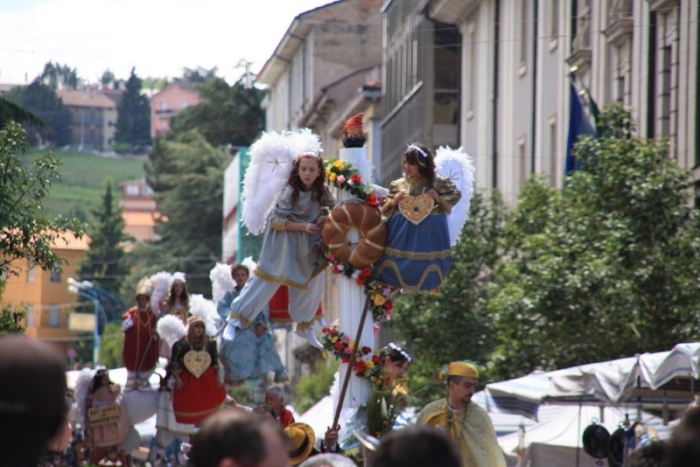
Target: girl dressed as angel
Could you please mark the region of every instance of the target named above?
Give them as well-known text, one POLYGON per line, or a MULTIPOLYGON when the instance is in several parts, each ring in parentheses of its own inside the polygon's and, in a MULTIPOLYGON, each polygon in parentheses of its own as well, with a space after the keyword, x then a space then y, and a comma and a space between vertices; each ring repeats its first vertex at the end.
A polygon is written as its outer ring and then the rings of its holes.
POLYGON ((437 292, 448 272, 452 262, 451 247, 447 218, 453 207, 460 199, 461 193, 451 181, 437 174, 433 155, 429 148, 421 144, 410 144, 404 152, 402 165, 405 176, 392 182, 381 211, 386 221, 388 235, 384 254, 377 263, 380 281, 394 288, 399 288, 407 292, 423 290, 437 292))
MULTIPOLYGON (((269 309, 266 305, 262 312, 252 321, 250 326, 238 331, 234 341, 222 339, 221 350, 221 359, 225 369, 225 382, 234 387, 241 385, 247 378, 267 373, 271 371, 275 373, 274 382, 278 383, 288 381, 289 379, 276 347, 269 320, 269 309)), ((227 291, 223 298, 218 302, 217 311, 222 318, 227 319, 232 302, 241 292, 250 275, 248 266, 241 264, 231 266, 231 275, 236 285, 232 290, 227 291)))
POLYGON ((187 335, 175 343, 172 348, 172 359, 168 367, 168 377, 172 375, 174 379, 173 398, 173 409, 177 423, 190 424, 200 423, 219 410, 226 397, 226 391, 218 376, 219 364, 216 343, 207 336, 205 328, 205 319, 199 315, 194 315, 188 320, 187 335))
POLYGON ((289 287, 289 310, 291 316, 297 324, 296 333, 318 348, 322 348, 312 329, 316 310, 320 301, 324 285, 324 270, 327 264, 316 244, 320 237, 322 225, 325 221, 328 209, 334 205, 334 199, 325 183, 323 160, 317 152, 305 151, 294 158, 287 183, 277 201, 267 226, 257 267, 237 298, 232 303, 224 339, 233 337, 230 328, 245 328, 251 326, 258 315, 268 303, 281 284, 289 287))

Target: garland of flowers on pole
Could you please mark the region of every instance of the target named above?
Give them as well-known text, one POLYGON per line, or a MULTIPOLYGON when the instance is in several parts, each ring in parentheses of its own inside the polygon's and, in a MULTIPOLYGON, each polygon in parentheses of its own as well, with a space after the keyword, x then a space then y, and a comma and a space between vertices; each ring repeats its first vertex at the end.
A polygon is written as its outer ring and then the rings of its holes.
MULTIPOLYGON (((343 332, 338 331, 337 326, 323 327, 321 340, 324 350, 323 356, 326 360, 332 355, 344 363, 349 363, 355 341, 343 332)), ((370 347, 365 346, 363 347, 358 347, 355 359, 355 375, 361 378, 366 378, 374 380, 378 376, 380 369, 379 362, 379 355, 375 355, 370 347)))
MULTIPOLYGON (((390 319, 393 308, 393 303, 390 297, 392 293, 391 289, 379 282, 377 269, 373 266, 361 269, 355 267, 348 263, 344 263, 338 260, 334 256, 329 254, 325 245, 321 245, 321 249, 324 256, 332 265, 332 274, 341 274, 348 278, 355 280, 357 284, 364 287, 364 292, 371 298, 369 307, 372 313, 373 320, 377 323, 390 319)), ((378 207, 381 203, 381 198, 371 187, 364 184, 358 171, 352 169, 352 164, 341 160, 330 158, 325 162, 325 176, 331 185, 349 192, 371 206, 378 207)))

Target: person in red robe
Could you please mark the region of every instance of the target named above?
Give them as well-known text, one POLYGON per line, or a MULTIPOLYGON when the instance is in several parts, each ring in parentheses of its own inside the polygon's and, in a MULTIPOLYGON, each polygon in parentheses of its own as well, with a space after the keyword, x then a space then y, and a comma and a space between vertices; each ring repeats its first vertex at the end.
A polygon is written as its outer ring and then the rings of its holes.
POLYGON ((132 307, 124 314, 122 326, 124 333, 123 359, 127 372, 127 380, 124 391, 149 388, 149 379, 154 370, 158 360, 159 338, 156 332, 156 324, 157 318, 150 305, 150 298, 154 289, 152 282, 145 276, 138 284, 136 294, 137 306, 132 307))

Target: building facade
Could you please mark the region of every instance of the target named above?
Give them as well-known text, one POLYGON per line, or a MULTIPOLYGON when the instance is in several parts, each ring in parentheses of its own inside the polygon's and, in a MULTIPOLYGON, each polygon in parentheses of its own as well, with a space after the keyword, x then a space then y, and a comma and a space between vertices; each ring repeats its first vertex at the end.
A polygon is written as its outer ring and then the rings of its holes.
POLYGON ((533 173, 546 173, 553 185, 561 186, 564 176, 572 81, 588 90, 599 107, 616 101, 630 108, 638 122, 638 134, 645 138, 668 138, 669 154, 692 172, 698 193, 700 146, 697 129, 699 83, 698 72, 700 41, 698 30, 698 1, 688 0, 432 0, 425 13, 435 20, 457 25, 462 33, 460 142, 475 161, 477 186, 489 190, 497 187, 509 202, 514 202, 525 181, 533 173))
POLYGON ((258 75, 257 82, 268 86, 268 95, 264 101, 267 131, 295 130, 301 127, 302 122, 316 100, 322 93, 323 88, 343 78, 381 63, 381 0, 342 0, 299 14, 293 21, 272 55, 258 75))
POLYGON ((69 234, 65 240, 57 238, 51 250, 68 261, 62 265, 62 270, 47 271, 29 264, 26 259, 18 260, 16 264, 18 275, 9 275, 2 298, 4 302, 14 305, 26 305, 27 309, 24 325, 26 329, 25 333, 27 337, 45 340, 60 347, 68 359, 68 351, 72 346, 76 334, 69 329, 69 314, 75 310, 89 313, 93 311, 91 302, 79 302, 76 306, 76 295, 69 291, 68 277, 78 277, 77 270, 81 261, 85 258, 90 239, 84 235, 80 240, 69 234))
POLYGON ((160 215, 157 209, 156 201, 153 197, 153 189, 143 180, 121 181, 122 194, 120 204, 123 208, 124 232, 127 235, 134 238, 137 242, 151 240, 155 238, 155 230, 156 220, 160 215))
POLYGON ((191 83, 177 82, 170 85, 151 97, 150 101, 151 111, 151 137, 154 138, 158 135, 166 132, 170 130, 170 120, 188 107, 199 104, 199 95, 193 88, 191 83))
POLYGON ((107 151, 113 143, 116 129, 117 113, 117 106, 114 101, 97 89, 88 88, 79 90, 61 89, 55 91, 66 106, 71 110, 72 116, 71 128, 73 144, 82 148, 91 148, 101 151, 107 151))
POLYGON ((382 98, 383 118, 381 122, 382 138, 382 157, 381 180, 385 186, 402 175, 402 154, 408 144, 421 142, 434 149, 442 145, 459 146, 460 94, 460 57, 462 44, 459 29, 454 25, 434 21, 425 14, 428 0, 385 0, 382 8, 383 16, 383 59, 382 98))

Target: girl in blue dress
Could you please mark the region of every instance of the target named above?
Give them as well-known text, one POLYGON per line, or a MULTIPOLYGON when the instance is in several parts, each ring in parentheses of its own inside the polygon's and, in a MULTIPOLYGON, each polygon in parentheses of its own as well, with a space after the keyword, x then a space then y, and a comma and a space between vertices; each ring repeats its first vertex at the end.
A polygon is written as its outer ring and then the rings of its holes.
POLYGON ((412 144, 408 146, 403 155, 403 163, 404 177, 391 183, 389 192, 382 207, 382 214, 386 220, 388 236, 384 254, 377 263, 380 281, 388 286, 410 292, 423 290, 437 292, 448 272, 452 262, 451 250, 447 219, 453 207, 460 199, 461 193, 451 181, 437 174, 433 154, 425 145, 412 144))

